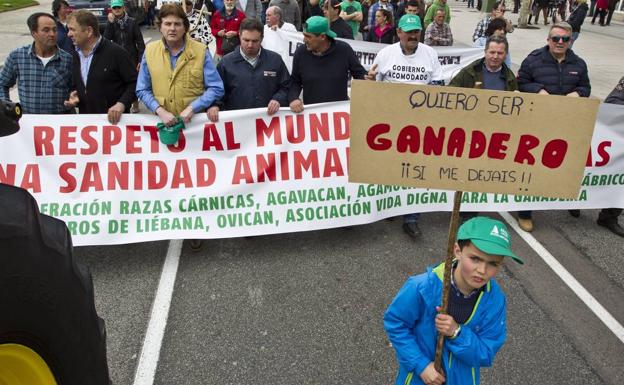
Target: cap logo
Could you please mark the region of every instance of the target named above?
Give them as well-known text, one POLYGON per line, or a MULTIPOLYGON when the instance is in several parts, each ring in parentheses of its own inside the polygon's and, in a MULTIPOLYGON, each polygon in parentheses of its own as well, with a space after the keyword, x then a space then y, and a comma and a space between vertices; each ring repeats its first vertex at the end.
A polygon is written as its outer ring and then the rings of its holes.
POLYGON ((499 228, 495 225, 494 225, 490 233, 490 235, 503 239, 506 243, 509 243, 509 235, 507 231, 503 228, 499 228))

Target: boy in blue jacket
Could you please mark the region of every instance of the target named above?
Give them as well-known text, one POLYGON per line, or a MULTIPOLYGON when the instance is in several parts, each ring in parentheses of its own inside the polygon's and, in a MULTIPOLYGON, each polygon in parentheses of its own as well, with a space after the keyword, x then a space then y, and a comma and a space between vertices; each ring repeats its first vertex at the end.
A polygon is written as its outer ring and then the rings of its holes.
POLYGON ((448 314, 438 314, 442 294, 444 262, 422 274, 410 277, 398 293, 384 314, 384 327, 395 350, 399 366, 396 385, 419 384, 452 385, 479 384, 480 367, 491 366, 495 355, 506 339, 506 302, 504 294, 493 278, 501 268, 505 257, 509 257, 523 265, 523 261, 512 252, 509 232, 502 222, 486 217, 474 217, 460 226, 454 250, 455 258, 453 262, 451 286, 448 304, 448 314), (434 367, 436 341, 438 332, 446 336, 442 357, 443 373, 438 373, 434 367))

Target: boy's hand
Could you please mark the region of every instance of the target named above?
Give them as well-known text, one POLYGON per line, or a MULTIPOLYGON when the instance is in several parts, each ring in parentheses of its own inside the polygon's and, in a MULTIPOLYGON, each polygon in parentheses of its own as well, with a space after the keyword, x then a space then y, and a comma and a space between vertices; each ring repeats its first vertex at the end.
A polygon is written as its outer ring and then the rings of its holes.
MULTIPOLYGON (((445 336, 450 337, 454 334, 456 330, 459 326, 455 321, 451 315, 445 314, 438 314, 435 319, 435 323, 436 329, 439 333, 445 336)), ((437 306, 436 309, 439 313, 441 311, 441 307, 437 306)))
POLYGON ((445 382, 445 378, 443 374, 438 373, 435 368, 433 361, 420 373, 420 377, 426 385, 441 385, 445 382))

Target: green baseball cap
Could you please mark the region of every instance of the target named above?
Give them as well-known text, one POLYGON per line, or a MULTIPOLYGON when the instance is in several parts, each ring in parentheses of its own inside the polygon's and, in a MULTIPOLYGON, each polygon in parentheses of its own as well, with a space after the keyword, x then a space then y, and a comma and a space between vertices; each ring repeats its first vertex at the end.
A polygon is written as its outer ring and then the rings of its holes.
POLYGON ((121 7, 125 6, 124 0, 111 0, 110 3, 110 7, 121 7))
POLYGON ((321 16, 312 16, 306 20, 305 26, 304 28, 304 32, 310 33, 318 35, 325 34, 331 38, 335 38, 337 37, 336 33, 329 28, 329 24, 326 18, 321 16))
POLYGON ((415 30, 422 30, 422 27, 420 19, 417 15, 406 14, 401 17, 398 26, 403 32, 407 32, 415 30))
POLYGON ((459 229, 457 236, 457 240, 469 240, 480 250, 488 254, 505 256, 511 258, 519 264, 524 264, 524 261, 514 254, 511 250, 511 242, 510 235, 505 225, 500 221, 487 217, 480 216, 471 219, 462 224, 459 229))

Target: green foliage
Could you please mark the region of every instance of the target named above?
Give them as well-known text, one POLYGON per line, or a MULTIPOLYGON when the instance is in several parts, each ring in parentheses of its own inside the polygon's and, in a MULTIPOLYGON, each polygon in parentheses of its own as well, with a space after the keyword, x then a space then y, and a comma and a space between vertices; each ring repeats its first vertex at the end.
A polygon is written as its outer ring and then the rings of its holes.
POLYGON ((4 12, 13 10, 27 7, 40 4, 36 1, 32 0, 0 0, 0 12, 4 12))

